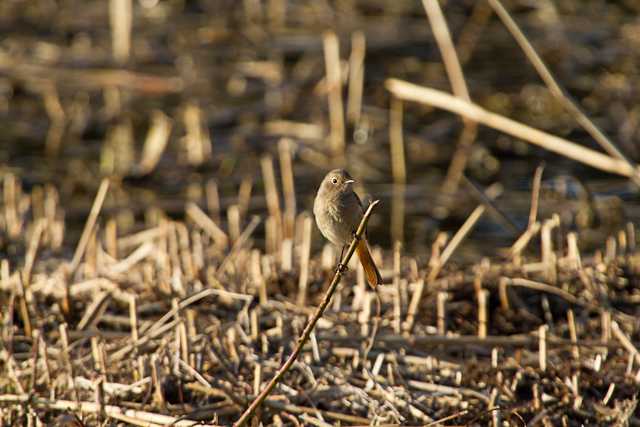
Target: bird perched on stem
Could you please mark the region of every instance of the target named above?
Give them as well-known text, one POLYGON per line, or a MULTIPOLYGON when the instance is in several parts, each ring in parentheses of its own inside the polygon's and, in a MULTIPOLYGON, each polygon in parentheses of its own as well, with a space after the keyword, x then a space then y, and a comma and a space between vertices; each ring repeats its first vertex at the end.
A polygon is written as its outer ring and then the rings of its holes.
MULTIPOLYGON (((344 169, 334 169, 327 174, 323 180, 316 195, 313 210, 317 225, 323 236, 335 245, 342 248, 340 263, 342 262, 342 254, 346 246, 352 241, 359 223, 364 213, 362 204, 358 196, 353 189, 354 179, 344 169)), ((364 270, 367 281, 372 288, 382 283, 381 275, 371 255, 366 238, 362 238, 358 243, 356 251, 364 270)), ((339 269, 345 269, 343 265, 339 263, 339 269)))

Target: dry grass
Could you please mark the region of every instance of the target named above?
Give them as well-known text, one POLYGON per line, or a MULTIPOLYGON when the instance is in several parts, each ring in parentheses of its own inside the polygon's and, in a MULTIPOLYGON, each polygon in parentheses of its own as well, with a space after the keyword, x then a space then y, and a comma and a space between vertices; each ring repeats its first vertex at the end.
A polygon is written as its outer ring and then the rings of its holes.
MULTIPOLYGON (((91 45, 81 31, 70 47, 45 41, 32 51, 9 43, 0 45, 0 113, 37 110, 48 122, 42 145, 49 160, 75 151, 74 141, 102 126, 99 162, 77 181, 96 192, 88 209, 60 203, 68 185, 34 185, 26 172, 0 166, 0 425, 58 426, 123 425, 155 426, 228 425, 493 425, 638 425, 640 261, 634 222, 620 221, 594 250, 582 251, 580 230, 570 230, 559 207, 542 212, 543 166, 537 167, 525 202, 528 216, 523 230, 495 200, 502 187, 496 182, 485 192, 466 177, 484 125, 544 149, 547 160, 563 156, 577 163, 637 181, 638 166, 571 99, 499 0, 474 5, 455 44, 446 11, 436 0, 405 2, 379 0, 384 19, 357 2, 297 2, 244 0, 238 10, 210 13, 220 19, 191 26, 174 37, 144 32, 172 13, 173 3, 112 0, 97 12, 88 1, 85 13, 103 13, 107 43, 91 45), (375 294, 366 286, 362 268, 354 262, 348 271, 336 271, 337 253, 331 245, 315 251, 313 217, 304 210, 315 190, 314 172, 345 164, 365 176, 393 179, 389 209, 391 244, 373 249, 385 282, 375 294), (563 109, 605 150, 605 154, 484 107, 464 73, 494 10, 563 109), (423 126, 430 112, 416 109, 415 102, 455 113, 462 121, 454 150, 435 149, 446 170, 436 188, 423 189, 420 157, 431 145, 423 126), (127 180, 145 182, 168 170, 169 186, 178 174, 168 157, 193 174, 184 198, 160 208, 127 192, 127 180), (463 211, 452 233, 440 232, 414 252, 405 252, 411 228, 428 217, 417 207, 435 189, 433 216, 463 211), (455 259, 488 213, 515 236, 506 248, 487 244, 466 264, 455 259), (374 68, 381 51, 427 41, 439 49, 442 65, 419 56, 374 68), (408 80, 435 77, 452 88, 452 94, 408 80), (164 47, 165 36, 171 49, 147 72, 141 65, 164 47), (14 87, 35 97, 17 108, 11 104, 14 87), (344 21, 336 28, 312 26, 335 18, 344 21), (225 53, 226 43, 241 48, 238 55, 225 53), (218 55, 209 70, 198 63, 210 61, 213 52, 218 55), (92 180, 98 168, 107 178, 92 180), (138 213, 120 207, 135 203, 138 213), (470 193, 479 201, 464 203, 470 193)), ((635 110, 620 133, 633 136, 639 121, 635 110)), ((357 233, 363 234, 373 203, 357 233)), ((596 204, 587 188, 586 202, 596 204)), ((63 25, 78 25, 72 16, 63 25)))
MULTIPOLYGON (((23 193, 17 180, 6 175, 0 221, 4 230, 18 230, 3 243, 28 248, 27 263, 3 260, 1 294, 3 304, 1 410, 4 425, 30 422, 48 424, 61 413, 75 414, 88 426, 102 420, 123 420, 134 425, 191 425, 185 419, 204 419, 216 425, 230 425, 278 369, 319 300, 331 272, 324 269, 320 257, 300 258, 309 254, 307 237, 294 238, 292 269, 285 274, 278 260, 284 253, 266 254, 252 242, 253 222, 231 248, 226 250, 208 224, 160 219, 158 225, 128 236, 116 235, 117 259, 106 251, 108 236, 104 217, 96 211, 87 221, 85 244, 74 270, 74 258, 53 256, 54 231, 63 211, 56 205, 54 218, 34 217, 33 194, 23 193), (307 304, 302 304, 295 285, 302 270, 308 269, 307 304)), ((435 251, 428 267, 400 253, 382 264, 383 275, 398 284, 380 287, 382 311, 379 334, 366 360, 361 357, 373 324, 371 293, 355 283, 355 273, 348 273, 330 305, 295 362, 265 401, 259 416, 271 424, 295 415, 308 423, 385 424, 427 424, 448 416, 457 425, 476 422, 544 418, 551 422, 574 420, 603 424, 637 422, 629 408, 636 404, 639 355, 633 339, 638 333, 637 320, 623 309, 635 301, 640 261, 634 234, 623 232, 603 251, 586 255, 574 248, 568 252, 552 245, 568 237, 544 221, 541 253, 518 245, 518 262, 487 259, 465 269, 446 269, 445 262, 467 231, 467 224, 441 254, 435 251), (405 332, 396 332, 399 321, 405 332)), ((197 222, 203 213, 191 205, 192 216, 197 222)))

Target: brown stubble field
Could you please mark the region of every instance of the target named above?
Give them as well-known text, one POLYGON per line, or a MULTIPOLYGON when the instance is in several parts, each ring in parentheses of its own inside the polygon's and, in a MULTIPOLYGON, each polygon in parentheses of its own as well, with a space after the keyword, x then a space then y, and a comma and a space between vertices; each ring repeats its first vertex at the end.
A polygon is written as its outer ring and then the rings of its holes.
POLYGON ((640 256, 637 245, 640 112, 637 107, 640 27, 636 2, 480 0, 190 1, 184 0, 8 1, 0 7, 0 426, 231 425, 527 426, 638 425, 640 256), (385 284, 371 291, 357 262, 337 273, 339 251, 324 242, 310 213, 317 186, 326 172, 338 166, 348 168, 364 201, 379 201, 368 211, 368 238, 385 284))

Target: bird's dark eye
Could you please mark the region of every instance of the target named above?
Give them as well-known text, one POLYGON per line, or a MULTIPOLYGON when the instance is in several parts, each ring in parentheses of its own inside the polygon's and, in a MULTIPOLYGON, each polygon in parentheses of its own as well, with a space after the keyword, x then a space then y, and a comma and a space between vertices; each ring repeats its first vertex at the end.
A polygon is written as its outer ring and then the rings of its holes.
POLYGON ((332 180, 333 185, 334 184, 337 184, 338 183, 338 179, 334 177, 332 180))

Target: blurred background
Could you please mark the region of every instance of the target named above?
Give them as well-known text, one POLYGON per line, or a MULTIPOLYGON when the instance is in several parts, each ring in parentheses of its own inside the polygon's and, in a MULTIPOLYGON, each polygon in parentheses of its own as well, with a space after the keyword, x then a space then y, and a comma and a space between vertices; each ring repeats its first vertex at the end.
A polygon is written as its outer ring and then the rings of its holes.
MULTIPOLYGON (((294 193, 294 215, 311 208, 317 185, 328 170, 343 164, 359 182, 361 196, 369 194, 383 202, 370 222, 370 241, 387 249, 394 240, 403 241, 407 251, 425 259, 438 231, 454 232, 480 202, 485 188, 496 197, 493 215, 486 215, 455 255, 459 261, 510 245, 527 224, 533 173, 544 162, 540 218, 559 212, 563 228, 579 230, 581 244, 587 246, 640 217, 637 189, 625 178, 603 173, 482 126, 466 137, 463 121, 455 115, 413 103, 402 103, 401 145, 404 149, 404 168, 393 167, 390 140, 391 98, 383 83, 391 77, 450 92, 451 88, 422 3, 417 0, 319 0, 311 2, 278 0, 111 0, 3 0, 0 6, 0 176, 10 172, 22 181, 23 191, 55 189, 66 215, 65 249, 76 244, 102 176, 113 180, 102 214, 117 221, 119 233, 126 234, 151 224, 160 213, 182 219, 186 202, 195 202, 226 230, 228 206, 236 206, 241 231, 254 213, 266 217, 265 178, 273 164, 281 205, 294 193), (328 99, 333 91, 331 81, 339 81, 344 123, 343 146, 334 144, 328 99), (461 137, 469 139, 464 181, 446 178, 461 137), (291 156, 295 188, 281 182, 281 170, 291 156), (337 76, 326 75, 338 47, 337 76)), ((561 84, 631 160, 639 160, 640 8, 638 1, 570 0, 547 1, 511 0, 504 3, 561 84)), ((484 0, 441 1, 473 101, 493 112, 601 151, 591 138, 554 99, 507 30, 484 0)), ((18 250, 5 241, 0 249, 13 254, 18 250)), ((315 230, 314 251, 323 243, 315 230)), ((264 236, 264 220, 255 235, 264 236)))

